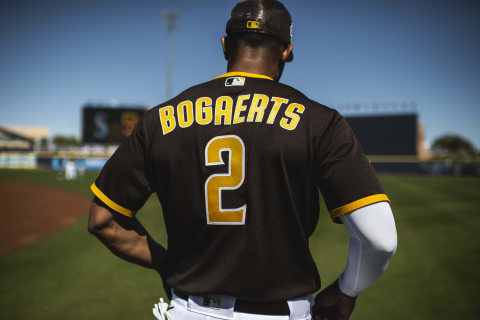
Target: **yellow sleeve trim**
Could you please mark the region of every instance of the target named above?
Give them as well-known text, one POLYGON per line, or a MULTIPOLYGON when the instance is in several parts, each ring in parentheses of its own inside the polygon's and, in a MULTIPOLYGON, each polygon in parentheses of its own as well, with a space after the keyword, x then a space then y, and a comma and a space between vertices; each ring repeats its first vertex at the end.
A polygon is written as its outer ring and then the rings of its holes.
POLYGON ((134 212, 119 205, 114 202, 110 199, 93 183, 90 188, 93 193, 104 203, 109 207, 114 210, 126 216, 130 217, 134 217, 135 213, 134 212))
POLYGON ((333 220, 342 215, 353 211, 371 204, 384 201, 389 202, 390 202, 389 198, 384 194, 375 194, 352 202, 335 209, 331 210, 330 213, 332 220, 333 220))
POLYGON ((272 80, 274 79, 268 76, 257 74, 245 72, 229 72, 224 74, 223 74, 216 77, 213 79, 225 78, 223 77, 240 76, 256 78, 266 79, 274 81, 272 80))

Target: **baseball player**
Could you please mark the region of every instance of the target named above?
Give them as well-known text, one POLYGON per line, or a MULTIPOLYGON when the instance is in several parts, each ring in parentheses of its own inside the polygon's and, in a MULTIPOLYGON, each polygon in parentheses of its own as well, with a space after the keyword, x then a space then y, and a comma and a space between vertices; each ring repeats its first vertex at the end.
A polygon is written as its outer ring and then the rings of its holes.
POLYGON ((77 177, 77 170, 75 162, 73 159, 67 159, 65 165, 65 179, 68 180, 75 180, 77 177))
POLYGON ((222 42, 228 72, 184 91, 174 98, 149 110, 138 123, 129 139, 112 155, 91 188, 95 196, 90 213, 89 228, 113 253, 126 260, 158 271, 172 297, 169 309, 163 300, 153 308, 158 319, 348 319, 353 310, 356 297, 382 274, 396 249, 396 230, 388 198, 347 122, 336 111, 309 99, 299 91, 279 82, 285 63, 292 60, 292 20, 286 8, 278 1, 249 0, 238 3, 233 9, 222 42), (321 281, 309 248, 309 236, 314 232, 319 216, 319 189, 334 222, 344 224, 351 238, 346 267, 337 280, 314 297, 314 293, 321 288, 321 281), (156 193, 162 206, 168 237, 168 251, 153 240, 135 217, 151 193, 156 193))

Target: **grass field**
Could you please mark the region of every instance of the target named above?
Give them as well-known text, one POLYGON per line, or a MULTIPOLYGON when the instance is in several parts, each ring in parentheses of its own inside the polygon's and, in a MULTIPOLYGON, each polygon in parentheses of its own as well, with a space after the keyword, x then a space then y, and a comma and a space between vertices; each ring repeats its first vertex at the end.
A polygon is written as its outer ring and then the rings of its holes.
MULTIPOLYGON (((480 313, 478 287, 480 283, 480 239, 480 179, 384 175, 381 179, 391 200, 398 230, 398 247, 397 252, 383 277, 359 297, 356 309, 351 319, 478 319, 480 313)), ((85 216, 77 223, 36 243, 0 256, 0 319, 153 319, 151 308, 158 298, 164 295, 160 280, 154 272, 122 261, 109 253, 95 238, 87 233, 85 216)), ((344 268, 347 254, 348 238, 343 226, 332 224, 323 205, 319 224, 310 242, 324 285, 331 283, 344 268)), ((72 182, 56 181, 54 171, 32 171, 0 170, 0 180, 53 186, 91 196, 87 186, 95 179, 96 173, 88 173, 85 180, 72 182)), ((156 198, 152 196, 137 216, 160 243, 167 244, 160 206, 156 198)), ((8 216, 15 212, 2 212, 2 223, 8 223, 8 216)))

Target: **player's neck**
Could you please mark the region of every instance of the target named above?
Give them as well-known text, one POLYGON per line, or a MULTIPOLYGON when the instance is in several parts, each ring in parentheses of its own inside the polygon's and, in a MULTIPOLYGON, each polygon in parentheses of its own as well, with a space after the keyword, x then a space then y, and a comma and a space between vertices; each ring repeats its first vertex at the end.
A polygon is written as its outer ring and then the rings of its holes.
POLYGON ((246 59, 238 59, 233 63, 229 62, 227 68, 227 72, 244 72, 257 74, 264 75, 270 77, 275 80, 276 80, 279 74, 278 66, 271 63, 266 63, 262 60, 258 60, 245 58, 246 59))

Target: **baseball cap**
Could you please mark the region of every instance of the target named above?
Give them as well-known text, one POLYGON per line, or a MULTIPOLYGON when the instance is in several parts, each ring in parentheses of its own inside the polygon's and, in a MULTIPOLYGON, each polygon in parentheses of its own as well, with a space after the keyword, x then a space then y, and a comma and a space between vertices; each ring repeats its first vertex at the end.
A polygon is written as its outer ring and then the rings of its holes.
MULTIPOLYGON (((252 32, 265 34, 274 37, 278 39, 287 45, 291 44, 292 38, 292 20, 289 12, 281 2, 274 0, 246 0, 236 4, 231 13, 231 17, 226 26, 226 31, 227 35, 238 33, 252 32)), ((293 51, 288 58, 287 61, 293 61, 293 51)))

